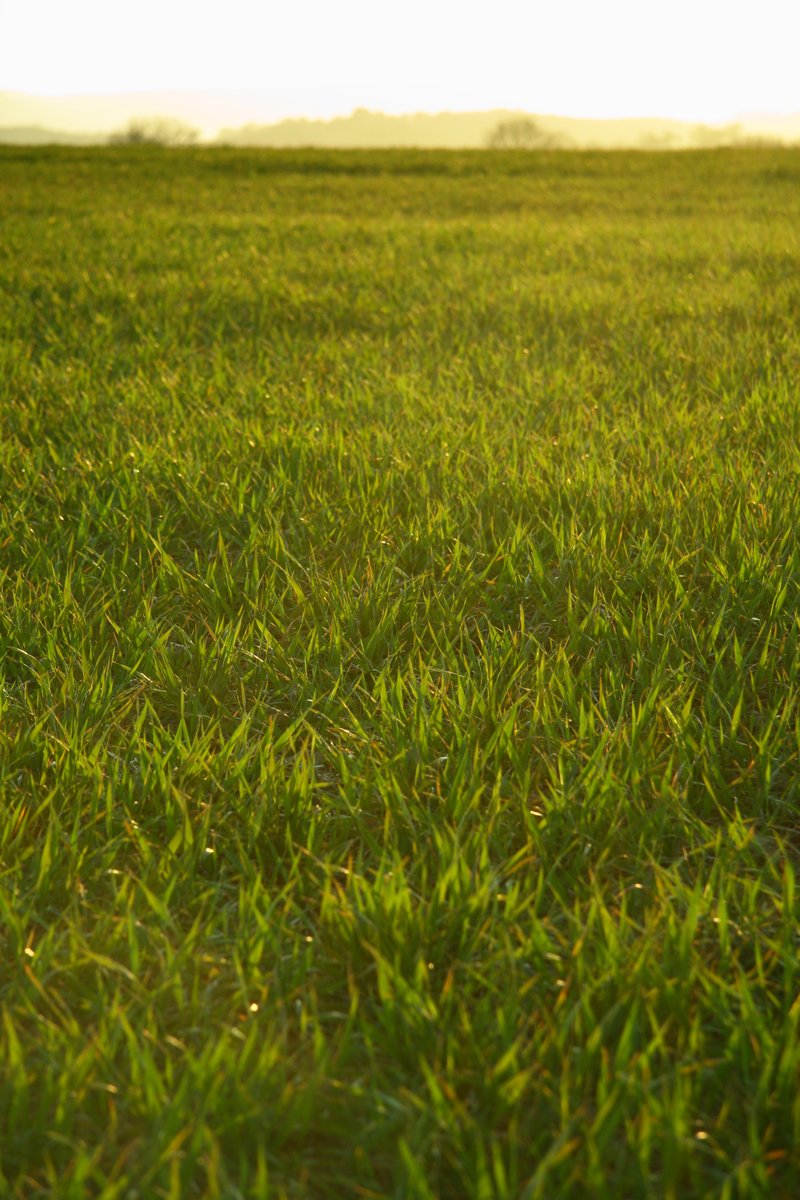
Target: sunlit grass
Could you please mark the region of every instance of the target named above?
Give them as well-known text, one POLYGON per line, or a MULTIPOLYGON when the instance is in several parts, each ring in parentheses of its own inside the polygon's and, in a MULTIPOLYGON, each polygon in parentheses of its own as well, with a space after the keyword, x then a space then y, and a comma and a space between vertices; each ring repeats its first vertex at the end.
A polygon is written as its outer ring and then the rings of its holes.
POLYGON ((0 448, 0 950, 0 1195, 447 1198, 791 1197, 800 1193, 800 993, 797 901, 800 605, 800 156, 790 151, 682 154, 370 154, 2 150, 0 154, 0 379, 4 436, 0 448))

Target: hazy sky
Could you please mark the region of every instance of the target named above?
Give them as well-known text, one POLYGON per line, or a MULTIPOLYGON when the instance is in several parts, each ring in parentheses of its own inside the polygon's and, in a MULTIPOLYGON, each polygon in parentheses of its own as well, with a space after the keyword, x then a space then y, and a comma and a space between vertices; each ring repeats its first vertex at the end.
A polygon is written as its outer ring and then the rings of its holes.
POLYGON ((747 111, 800 112, 800 0, 502 0, 283 0, 38 0, 6 0, 0 28, 0 89, 55 94, 166 89, 263 89, 282 95, 281 109, 316 117, 345 113, 357 105, 393 112, 504 107, 579 116, 659 115, 717 122, 747 111))

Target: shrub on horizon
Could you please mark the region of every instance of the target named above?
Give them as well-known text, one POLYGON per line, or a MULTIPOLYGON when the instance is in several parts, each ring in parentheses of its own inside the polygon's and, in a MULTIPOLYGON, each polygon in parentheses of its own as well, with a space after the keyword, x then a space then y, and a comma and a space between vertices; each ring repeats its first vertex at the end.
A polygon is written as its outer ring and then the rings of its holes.
POLYGON ((199 130, 177 118, 162 116, 133 118, 123 129, 110 134, 109 145, 142 145, 185 146, 195 144, 199 137, 199 130))

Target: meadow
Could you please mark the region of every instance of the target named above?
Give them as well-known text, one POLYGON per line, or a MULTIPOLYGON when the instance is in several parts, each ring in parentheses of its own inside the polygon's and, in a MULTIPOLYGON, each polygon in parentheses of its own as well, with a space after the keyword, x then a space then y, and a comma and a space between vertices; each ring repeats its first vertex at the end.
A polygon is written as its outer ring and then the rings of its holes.
POLYGON ((800 151, 759 149, 674 153, 475 153, 2 148, 0 160, 0 1197, 488 1200, 795 1197, 800 1194, 800 935, 798 894, 800 739, 800 151))

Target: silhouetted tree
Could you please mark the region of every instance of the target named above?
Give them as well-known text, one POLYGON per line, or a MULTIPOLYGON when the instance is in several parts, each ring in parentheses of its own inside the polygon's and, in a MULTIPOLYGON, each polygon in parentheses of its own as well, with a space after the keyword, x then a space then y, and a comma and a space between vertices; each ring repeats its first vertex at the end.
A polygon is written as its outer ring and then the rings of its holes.
POLYGON ((741 124, 733 124, 723 127, 718 127, 699 125, 693 127, 690 136, 690 144, 699 148, 712 148, 737 144, 743 136, 743 130, 741 124))
POLYGON ((199 131, 190 125, 177 118, 162 116, 133 118, 125 128, 110 135, 109 145, 142 145, 185 146, 193 144, 198 140, 199 131))
POLYGON ((675 148, 679 145, 679 140, 677 134, 673 131, 666 130, 662 131, 654 131, 643 134, 639 142, 639 148, 646 150, 667 150, 675 148))
POLYGON ((558 137, 542 129, 538 122, 530 117, 521 116, 517 118, 511 118, 501 121, 490 134, 487 139, 487 147, 494 149, 543 149, 554 148, 562 144, 558 137))

